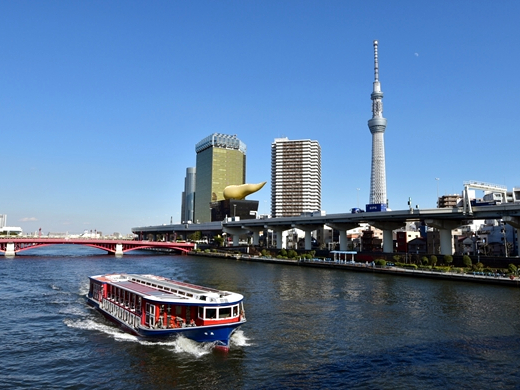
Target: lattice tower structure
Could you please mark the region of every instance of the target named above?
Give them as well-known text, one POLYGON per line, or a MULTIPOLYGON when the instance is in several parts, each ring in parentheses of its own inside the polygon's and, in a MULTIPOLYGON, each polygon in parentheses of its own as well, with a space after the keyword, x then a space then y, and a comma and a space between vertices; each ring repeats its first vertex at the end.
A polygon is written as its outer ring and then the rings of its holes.
POLYGON ((387 204, 386 179, 384 137, 387 121, 383 116, 383 94, 379 80, 378 57, 378 40, 373 41, 374 49, 374 74, 373 91, 371 95, 372 105, 372 118, 368 122, 368 126, 372 135, 372 149, 371 172, 370 195, 369 204, 387 204))

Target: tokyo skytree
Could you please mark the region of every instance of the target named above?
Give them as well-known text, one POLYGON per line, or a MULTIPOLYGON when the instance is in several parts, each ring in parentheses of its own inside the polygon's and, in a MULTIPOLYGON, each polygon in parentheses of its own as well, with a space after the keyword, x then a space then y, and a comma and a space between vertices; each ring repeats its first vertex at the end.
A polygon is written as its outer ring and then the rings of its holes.
POLYGON ((387 204, 386 184, 385 163, 384 134, 387 125, 387 121, 383 116, 383 106, 382 102, 383 96, 379 80, 378 59, 378 40, 373 41, 374 49, 374 73, 375 79, 373 83, 373 91, 371 95, 372 105, 372 118, 368 122, 368 126, 372 135, 372 158, 371 167, 370 204, 387 204))

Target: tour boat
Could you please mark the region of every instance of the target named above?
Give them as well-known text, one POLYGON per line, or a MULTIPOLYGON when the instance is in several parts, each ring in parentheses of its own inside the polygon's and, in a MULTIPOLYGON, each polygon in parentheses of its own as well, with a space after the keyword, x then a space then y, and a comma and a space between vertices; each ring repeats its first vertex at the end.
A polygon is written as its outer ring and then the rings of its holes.
POLYGON ((209 288, 172 280, 154 275, 124 274, 91 275, 87 302, 106 317, 121 326, 122 329, 140 337, 156 338, 181 335, 198 342, 211 342, 219 349, 228 350, 230 336, 246 321, 243 304, 243 298, 241 294, 209 288))

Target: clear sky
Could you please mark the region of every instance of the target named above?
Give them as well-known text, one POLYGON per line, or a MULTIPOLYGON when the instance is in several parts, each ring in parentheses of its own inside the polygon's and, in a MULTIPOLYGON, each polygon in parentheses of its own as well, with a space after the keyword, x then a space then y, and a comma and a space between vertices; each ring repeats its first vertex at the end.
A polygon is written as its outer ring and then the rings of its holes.
POLYGON ((519 93, 520 3, 516 0, 486 1, 259 1, 0 1, 0 91, 1 171, 0 214, 8 214, 8 225, 32 231, 81 233, 84 229, 128 233, 134 227, 180 222, 181 197, 186 167, 195 166, 195 143, 213 132, 236 134, 247 146, 247 183, 269 182, 254 198, 260 200, 260 213, 270 210, 270 145, 276 137, 319 140, 322 150, 322 207, 328 214, 348 212, 350 208, 368 204, 370 181, 371 135, 366 122, 370 119, 373 72, 373 40, 379 40, 380 78, 384 99, 387 193, 391 209, 407 209, 408 196, 421 208, 435 208, 437 195, 461 193, 464 181, 474 180, 519 187, 519 93))

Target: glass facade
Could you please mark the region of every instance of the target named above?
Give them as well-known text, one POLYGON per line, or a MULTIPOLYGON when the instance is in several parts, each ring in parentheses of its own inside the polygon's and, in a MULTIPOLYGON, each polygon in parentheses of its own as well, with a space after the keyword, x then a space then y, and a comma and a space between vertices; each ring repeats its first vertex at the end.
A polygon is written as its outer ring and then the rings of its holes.
POLYGON ((225 187, 229 185, 240 185, 245 183, 246 162, 245 153, 246 148, 244 144, 234 136, 219 134, 214 134, 207 137, 197 144, 196 149, 197 153, 196 166, 197 175, 196 175, 195 216, 195 222, 211 222, 211 216, 210 203, 222 200, 224 199, 223 192, 225 187))

